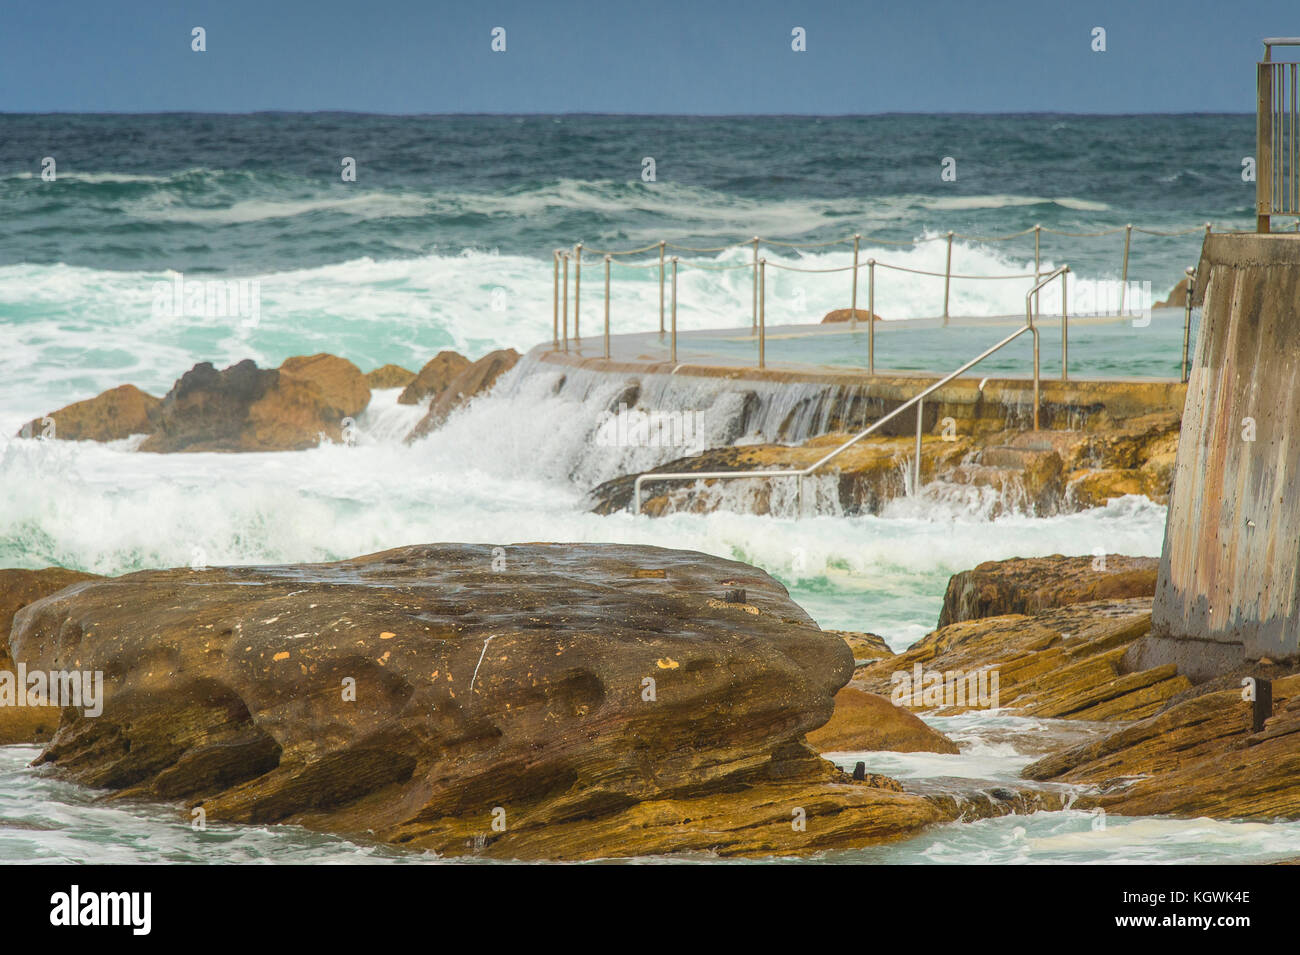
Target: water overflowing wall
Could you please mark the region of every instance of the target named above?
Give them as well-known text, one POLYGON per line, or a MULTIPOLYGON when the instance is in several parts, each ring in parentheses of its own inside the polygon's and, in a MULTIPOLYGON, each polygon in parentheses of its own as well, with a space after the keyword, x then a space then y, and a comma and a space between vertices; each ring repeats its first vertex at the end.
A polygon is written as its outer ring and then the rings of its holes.
POLYGON ((1213 235, 1206 241, 1199 272, 1204 284, 1204 313, 1185 407, 1153 615, 1153 634, 1137 651, 1145 665, 1172 661, 1195 680, 1251 660, 1300 656, 1300 235, 1213 235))

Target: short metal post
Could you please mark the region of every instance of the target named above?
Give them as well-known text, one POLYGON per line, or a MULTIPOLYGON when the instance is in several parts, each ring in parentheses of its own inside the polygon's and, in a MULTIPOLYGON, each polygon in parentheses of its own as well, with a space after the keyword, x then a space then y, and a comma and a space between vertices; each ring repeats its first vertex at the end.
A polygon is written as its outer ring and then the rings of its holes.
POLYGON ((1185 318, 1183 334, 1183 347, 1181 369, 1181 380, 1185 385, 1189 379, 1189 362, 1190 324, 1192 308, 1192 302, 1196 283, 1195 269, 1189 267, 1185 270, 1188 282, 1185 306, 1185 318))
POLYGON ((1121 294, 1119 312, 1120 317, 1126 314, 1125 310, 1130 247, 1133 225, 1128 223, 1125 232, 1125 239, 1122 268, 1121 289, 1121 294))
POLYGON ((1069 270, 1067 266, 1061 276, 1062 292, 1062 381, 1068 380, 1068 300, 1067 283, 1069 270))
POLYGON ((868 261, 868 301, 869 323, 868 347, 869 357, 869 374, 874 376, 874 327, 875 323, 874 292, 875 259, 871 257, 868 261))
POLYGON ((553 350, 559 351, 559 337, 559 255, 558 250, 553 250, 553 350))
POLYGON ((765 257, 759 260, 758 333, 758 365, 760 369, 765 368, 765 271, 766 261, 765 257))
POLYGON ((851 328, 856 328, 857 318, 857 299, 859 256, 859 251, 860 233, 853 236, 854 241, 852 279, 851 312, 851 328))
POLYGON ((568 342, 568 298, 569 276, 569 253, 562 253, 563 265, 563 308, 562 312, 563 318, 562 326, 563 334, 563 350, 567 353, 569 349, 568 342))
POLYGON ((671 297, 671 360, 673 364, 677 364, 677 286, 678 256, 673 256, 671 260, 672 268, 671 297))
MULTIPOLYGON (((1040 279, 1041 265, 1040 250, 1041 224, 1035 224, 1034 229, 1034 251, 1035 263, 1034 282, 1036 287, 1040 279)), ((1039 292, 1035 290, 1034 297, 1034 305, 1035 311, 1039 311, 1039 292)))
POLYGON ((758 323, 759 301, 759 237, 755 236, 752 240, 753 248, 753 299, 752 322, 752 333, 757 329, 758 323))
POLYGON ((604 356, 607 361, 610 357, 610 273, 612 256, 607 253, 604 257, 604 277, 605 281, 604 292, 604 316, 605 320, 604 331, 604 356))
POLYGON ((580 284, 582 243, 577 243, 574 248, 575 268, 574 297, 574 342, 580 347, 581 338, 579 325, 580 319, 580 284))
POLYGON ((954 232, 950 230, 947 234, 947 250, 945 272, 945 280, 943 314, 944 324, 947 325, 949 317, 949 298, 951 278, 952 247, 954 232))
POLYGON ((1032 326, 1031 331, 1033 342, 1034 366, 1034 382, 1033 386, 1034 404, 1033 415, 1035 432, 1039 431, 1040 407, 1040 387, 1039 334, 1037 326, 1032 326))
POLYGON ((913 477, 913 494, 918 494, 920 487, 922 443, 923 409, 924 398, 917 401, 917 406, 915 457, 913 477))
POLYGON ((1272 681, 1261 678, 1254 678, 1255 694, 1252 707, 1252 733, 1259 733, 1263 731, 1266 723, 1272 715, 1273 709, 1273 690, 1272 681))
POLYGON ((665 332, 665 310, 664 306, 665 302, 664 297, 665 273, 665 240, 659 241, 659 332, 662 338, 665 332))

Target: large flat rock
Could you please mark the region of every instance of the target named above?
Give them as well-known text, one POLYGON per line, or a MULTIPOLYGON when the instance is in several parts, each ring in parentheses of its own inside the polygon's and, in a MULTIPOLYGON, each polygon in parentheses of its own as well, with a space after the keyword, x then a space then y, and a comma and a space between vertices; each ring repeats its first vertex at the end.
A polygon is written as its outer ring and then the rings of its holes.
POLYGON ((103 714, 93 719, 70 710, 40 760, 76 780, 129 795, 202 805, 209 818, 252 823, 291 822, 452 853, 569 858, 693 849, 738 853, 795 852, 895 838, 947 817, 939 805, 876 781, 856 784, 814 754, 802 737, 831 719, 835 695, 853 673, 853 656, 844 640, 822 632, 772 578, 750 566, 695 553, 647 547, 585 544, 443 545, 409 547, 331 564, 151 571, 82 583, 23 608, 13 620, 11 652, 30 668, 100 670, 106 675, 103 714), (810 820, 802 830, 790 822, 800 812, 810 820))

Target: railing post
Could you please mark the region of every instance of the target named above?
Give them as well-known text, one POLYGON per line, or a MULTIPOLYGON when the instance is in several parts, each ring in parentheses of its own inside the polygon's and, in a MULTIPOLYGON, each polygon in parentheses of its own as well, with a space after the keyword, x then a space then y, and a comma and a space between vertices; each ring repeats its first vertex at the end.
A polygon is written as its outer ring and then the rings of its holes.
POLYGON ((1068 265, 1061 276, 1062 288, 1062 381, 1068 380, 1068 305, 1067 282, 1069 271, 1068 265))
POLYGON ((1120 318, 1124 315, 1125 311, 1131 237, 1133 228, 1132 224, 1126 224, 1125 237, 1122 267, 1121 288, 1121 294, 1119 310, 1120 318))
MULTIPOLYGON (((1036 287, 1040 279, 1041 267, 1040 249, 1041 224, 1035 224, 1034 229, 1034 259, 1035 263, 1034 282, 1036 287)), ((1035 290, 1034 297, 1034 306, 1036 312, 1039 308, 1039 293, 1035 290)))
POLYGON ((672 268, 671 299, 671 360, 674 366, 677 362, 677 286, 678 256, 673 256, 671 260, 672 268))
POLYGON ((563 321, 562 325, 563 335, 563 348, 566 353, 569 351, 568 340, 568 298, 569 276, 569 252, 562 253, 563 265, 563 321))
POLYGON ((856 328, 857 298, 858 279, 860 234, 855 234, 854 238, 852 281, 851 310, 851 328, 856 328))
POLYGON ((581 337, 580 332, 580 287, 582 243, 577 243, 574 248, 575 268, 574 297, 574 342, 580 348, 581 337))
POLYGON ((765 368, 765 273, 766 261, 765 257, 759 260, 758 303, 758 367, 761 369, 765 368))
POLYGON ((605 320, 604 331, 604 356, 607 361, 610 357, 610 273, 612 256, 607 253, 604 257, 604 277, 605 281, 604 290, 604 316, 605 320))
POLYGON ((947 234, 947 251, 946 258, 943 314, 944 324, 947 325, 949 318, 949 298, 951 278, 952 248, 954 232, 950 230, 947 234))
POLYGON ((553 351, 559 351, 559 337, 559 250, 553 250, 553 351))
POLYGON ((659 241, 659 332, 662 338, 665 332, 664 288, 665 280, 665 240, 659 241))
POLYGON ((759 316, 759 237, 755 236, 752 240, 753 248, 753 286, 752 333, 757 329, 759 316))
POLYGON ((1190 323, 1192 308, 1192 301, 1195 289, 1196 278, 1195 269, 1188 267, 1185 271, 1188 278, 1187 294, 1185 306, 1185 320, 1183 334, 1183 348, 1181 370, 1181 382, 1187 384, 1189 377, 1189 361, 1190 323))
POLYGON ((917 400, 916 436, 915 441, 915 457, 913 477, 913 494, 919 494, 921 469, 923 410, 924 398, 917 400))
POLYGON ((874 329, 875 321, 874 290, 875 258, 868 258, 868 307, 869 317, 868 328, 869 374, 874 376, 874 329))
POLYGON ((1273 67, 1271 61, 1271 47, 1265 43, 1265 61, 1257 64, 1257 123, 1256 182, 1257 232, 1264 234, 1270 233, 1270 219, 1273 202, 1273 155, 1274 151, 1273 108, 1274 91, 1273 86, 1273 67))

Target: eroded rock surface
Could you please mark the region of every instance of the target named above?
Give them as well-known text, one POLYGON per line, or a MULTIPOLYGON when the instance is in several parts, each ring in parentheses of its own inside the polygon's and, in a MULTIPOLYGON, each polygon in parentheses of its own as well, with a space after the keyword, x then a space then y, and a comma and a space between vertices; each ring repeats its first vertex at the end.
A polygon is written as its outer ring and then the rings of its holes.
POLYGON ((803 735, 827 722, 854 663, 846 642, 820 631, 777 582, 750 566, 690 552, 616 545, 511 545, 501 566, 491 546, 446 544, 404 548, 333 564, 153 571, 88 582, 25 607, 15 618, 10 642, 15 659, 45 670, 71 666, 105 672, 104 713, 95 719, 70 711, 40 760, 76 780, 129 795, 202 804, 210 818, 252 823, 292 822, 455 854, 474 851, 505 857, 577 858, 697 849, 744 854, 795 852, 895 838, 947 817, 943 806, 888 785, 853 782, 811 752, 803 735), (803 831, 790 825, 796 808, 810 820, 803 831), (727 602, 728 592, 742 588, 744 603, 727 602))
POLYGON ((938 625, 942 628, 952 623, 1008 614, 1029 614, 1070 604, 1096 600, 1154 596, 1159 559, 1111 554, 1079 557, 1052 556, 1048 557, 984 562, 973 569, 956 574, 949 581, 938 625))

